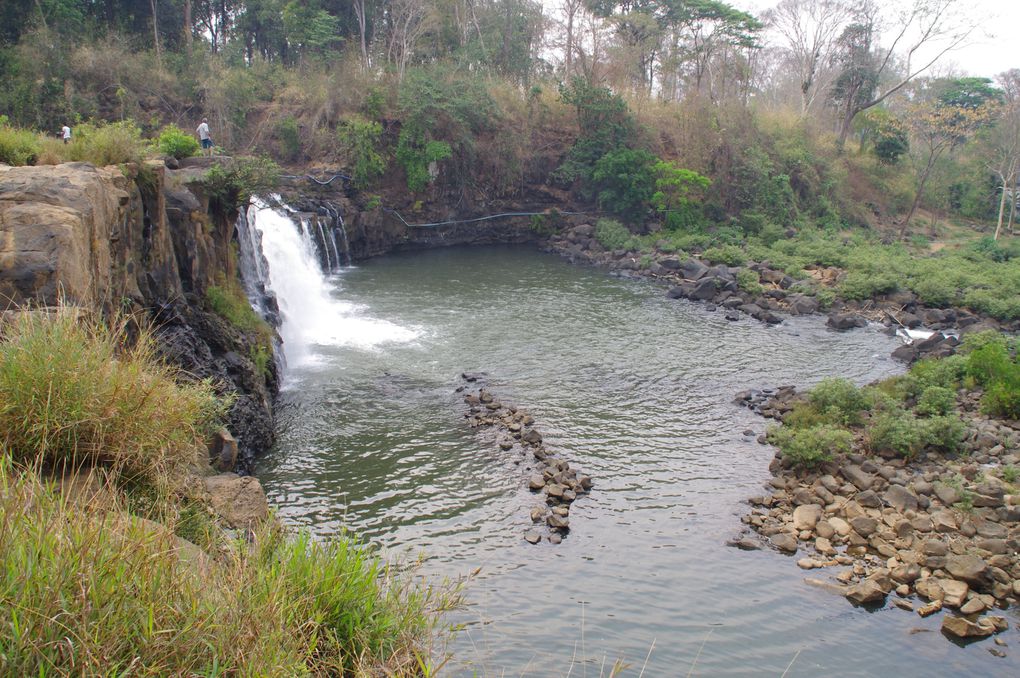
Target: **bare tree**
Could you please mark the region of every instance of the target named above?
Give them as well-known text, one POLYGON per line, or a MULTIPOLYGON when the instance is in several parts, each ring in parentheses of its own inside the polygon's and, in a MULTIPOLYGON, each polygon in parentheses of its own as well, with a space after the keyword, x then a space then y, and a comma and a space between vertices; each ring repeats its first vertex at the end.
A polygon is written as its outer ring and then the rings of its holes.
POLYGON ((1004 102, 995 126, 991 128, 985 140, 988 148, 987 166, 1000 182, 1001 193, 994 239, 997 240, 1000 236, 1006 211, 1007 200, 1011 201, 1008 226, 1011 232, 1017 199, 1016 187, 1020 176, 1020 69, 1013 69, 997 76, 1003 92, 1004 102))
POLYGON ((569 80, 570 77, 573 73, 573 59, 575 48, 575 21, 582 10, 584 6, 584 0, 563 0, 563 9, 566 20, 566 32, 564 52, 565 61, 564 72, 565 79, 569 80))
POLYGON ((367 70, 370 66, 369 56, 367 46, 367 20, 368 0, 352 0, 352 5, 359 32, 361 60, 363 68, 367 70))
POLYGON ((847 40, 842 40, 843 54, 835 57, 844 64, 843 76, 847 73, 846 63, 855 69, 867 69, 866 79, 875 85, 870 96, 862 96, 866 91, 859 89, 842 99, 840 127, 837 144, 840 149, 844 146, 854 118, 857 114, 879 104, 931 67, 947 53, 963 45, 976 27, 974 19, 961 15, 957 10, 961 0, 911 0, 909 7, 897 12, 892 22, 892 41, 887 49, 875 48, 873 40, 882 22, 882 10, 874 0, 860 0, 854 11, 854 17, 840 38, 845 38, 850 31, 857 36, 850 48, 858 53, 851 59, 846 58, 847 40), (895 69, 898 60, 902 62, 902 68, 895 69), (868 55, 867 61, 860 59, 864 55, 868 55))
POLYGON ((781 35, 796 67, 801 95, 801 118, 806 117, 818 94, 827 90, 832 81, 832 69, 827 68, 831 63, 834 49, 840 36, 853 15, 852 7, 847 0, 783 0, 765 15, 766 22, 781 35))
POLYGON ((389 3, 390 25, 387 50, 387 59, 397 67, 398 79, 402 80, 407 67, 414 55, 418 43, 434 25, 435 17, 431 9, 432 4, 421 0, 393 0, 389 3))

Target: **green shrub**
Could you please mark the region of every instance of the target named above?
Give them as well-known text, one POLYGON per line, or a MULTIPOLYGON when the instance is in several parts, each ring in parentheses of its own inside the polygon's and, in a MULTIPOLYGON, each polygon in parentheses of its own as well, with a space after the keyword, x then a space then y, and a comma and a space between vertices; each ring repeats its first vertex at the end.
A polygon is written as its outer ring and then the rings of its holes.
POLYGON ((754 270, 743 268, 737 272, 736 279, 740 289, 750 294, 755 295, 762 293, 764 289, 760 282, 759 274, 754 270))
POLYGON ((0 449, 21 466, 104 466, 110 468, 120 482, 166 488, 172 475, 195 460, 195 450, 203 445, 204 438, 222 411, 209 383, 177 384, 174 371, 157 361, 153 337, 141 329, 133 345, 125 347, 123 337, 128 336, 126 320, 106 325, 68 308, 49 316, 39 312, 24 312, 5 325, 0 347, 0 449))
POLYGON ((379 149, 382 133, 382 127, 380 123, 359 118, 350 118, 340 125, 337 132, 341 149, 351 169, 354 184, 359 187, 363 187, 382 175, 386 168, 386 161, 379 149))
POLYGON ((161 154, 173 157, 179 160, 197 154, 200 148, 199 143, 192 135, 185 132, 175 125, 171 124, 163 128, 158 138, 157 145, 161 154))
POLYGON ((828 378, 823 380, 810 391, 808 395, 809 401, 818 411, 826 415, 832 422, 847 425, 857 423, 860 418, 860 413, 867 407, 867 401, 861 390, 848 380, 840 378, 828 378))
POLYGON ((654 167, 657 160, 655 156, 644 150, 621 148, 610 151, 597 160, 593 168, 591 183, 596 193, 597 202, 600 207, 626 218, 636 220, 646 213, 655 188, 656 177, 654 167))
POLYGON ((733 245, 725 245, 721 247, 712 247, 705 250, 702 254, 703 258, 714 264, 724 264, 728 266, 742 266, 746 261, 745 254, 741 248, 733 245))
POLYGON ((769 442, 780 448, 784 459, 788 459, 793 464, 803 466, 814 466, 822 462, 832 459, 833 455, 847 453, 852 449, 853 437, 849 431, 832 425, 824 424, 806 428, 796 429, 785 426, 770 428, 767 435, 769 442))
MULTIPOLYGON (((987 387, 981 401, 982 411, 990 415, 1010 419, 1020 419, 1020 374, 1015 373, 1011 378, 997 381, 987 387)), ((1014 367, 1015 372, 1020 370, 1014 367)))
POLYGON ((292 116, 286 116, 279 120, 276 126, 276 135, 279 140, 282 158, 287 161, 293 162, 299 160, 302 154, 302 145, 299 125, 297 120, 292 116))
POLYGON ((266 194, 277 186, 279 182, 280 167, 267 157, 251 158, 240 157, 223 164, 212 165, 203 178, 202 182, 210 198, 223 210, 232 210, 242 205, 248 204, 253 196, 266 194))
POLYGON ((611 251, 625 249, 632 239, 632 235, 629 230, 618 221, 611 219, 599 219, 596 223, 595 236, 596 240, 606 249, 611 251))
POLYGON ((904 377, 905 395, 919 397, 927 389, 933 387, 939 387, 955 391, 960 386, 961 382, 967 371, 967 359, 959 354, 940 359, 926 359, 919 361, 912 366, 909 373, 904 377))
POLYGON ((951 453, 958 451, 966 435, 966 427, 962 420, 955 414, 933 416, 920 422, 922 437, 922 443, 927 447, 944 452, 951 453))
POLYGON ((116 122, 92 122, 76 125, 68 153, 70 160, 90 162, 99 167, 129 163, 141 163, 150 152, 150 145, 142 136, 141 129, 131 120, 116 122))
POLYGON ((36 134, 28 130, 24 130, 0 123, 0 163, 16 166, 28 165, 35 161, 41 149, 39 138, 36 134))
POLYGON ((243 331, 253 333, 260 337, 260 347, 267 351, 264 364, 268 363, 269 356, 267 346, 271 345, 272 332, 267 324, 252 307, 239 284, 233 281, 221 280, 219 285, 210 286, 206 291, 206 300, 210 309, 236 327, 243 331))
POLYGON ((876 453, 891 452, 901 457, 910 458, 917 454, 922 448, 924 441, 924 427, 912 413, 899 409, 879 414, 873 419, 868 430, 871 450, 876 453))
POLYGON ((956 393, 953 389, 940 386, 928 386, 921 394, 919 398, 915 409, 917 413, 926 416, 946 415, 954 409, 956 401, 956 393))
POLYGON ((1015 368, 1015 364, 1009 355, 1004 337, 999 336, 998 340, 991 340, 977 348, 967 347, 971 349, 967 355, 967 375, 975 379, 979 385, 985 386, 1007 377, 1015 368))
POLYGON ((851 271, 846 277, 839 287, 841 296, 849 300, 865 300, 873 298, 879 295, 895 292, 899 287, 898 277, 891 273, 880 273, 869 271, 851 271))

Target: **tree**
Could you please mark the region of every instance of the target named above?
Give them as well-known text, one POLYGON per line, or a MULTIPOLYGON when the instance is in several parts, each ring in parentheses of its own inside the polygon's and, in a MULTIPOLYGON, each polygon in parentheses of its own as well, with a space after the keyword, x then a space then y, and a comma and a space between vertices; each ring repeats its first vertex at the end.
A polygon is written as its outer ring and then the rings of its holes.
POLYGON ((900 238, 904 236, 911 220, 922 199, 926 183, 937 161, 944 155, 951 152, 962 144, 981 127, 989 122, 994 110, 994 104, 985 104, 975 108, 946 104, 938 101, 916 105, 909 115, 912 130, 916 140, 915 146, 919 149, 919 161, 917 167, 917 185, 914 199, 908 212, 901 225, 900 238))
POLYGON ((881 8, 872 0, 861 0, 854 11, 854 17, 838 40, 834 59, 841 69, 833 89, 833 97, 841 111, 837 147, 842 149, 857 114, 881 103, 932 66, 947 53, 963 44, 976 27, 974 21, 960 15, 956 10, 960 0, 911 0, 907 8, 897 13, 892 22, 892 41, 887 49, 878 48, 873 44, 882 20, 881 8), (902 60, 902 67, 897 69, 897 58, 902 60))
POLYGON ((783 0, 766 15, 766 22, 786 40, 786 48, 796 66, 801 96, 801 118, 806 117, 819 92, 827 91, 832 75, 825 73, 831 63, 839 39, 852 15, 851 6, 844 0, 783 0))
POLYGON ((1020 180, 1020 69, 1013 69, 999 76, 999 81, 1002 86, 1000 93, 1003 99, 1003 104, 997 121, 988 131, 984 139, 986 150, 986 166, 996 176, 1001 188, 996 229, 993 237, 997 240, 1001 234, 1007 200, 1010 204, 1008 223, 1011 233, 1017 202, 1017 185, 1020 180))

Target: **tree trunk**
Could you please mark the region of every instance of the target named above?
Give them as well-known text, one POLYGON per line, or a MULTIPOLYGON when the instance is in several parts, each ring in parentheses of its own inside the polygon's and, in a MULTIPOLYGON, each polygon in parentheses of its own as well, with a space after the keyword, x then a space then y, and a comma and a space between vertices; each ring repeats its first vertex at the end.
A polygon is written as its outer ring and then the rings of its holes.
POLYGON ((161 55, 160 40, 158 28, 157 3, 157 0, 150 0, 151 13, 153 33, 154 35, 154 46, 158 69, 162 71, 161 55))
POLYGON ((184 0, 184 37, 186 46, 190 50, 193 43, 192 20, 192 0, 184 0))
POLYGON ((1001 230, 1004 218, 1007 193, 1007 181, 1004 177, 1002 184, 1002 195, 1001 195, 996 228, 993 236, 993 240, 998 240, 1001 230))
POLYGON ((900 239, 904 238, 910 222, 913 216, 916 211, 923 196, 923 191, 932 169, 935 163, 936 158, 935 154, 930 155, 926 166, 920 178, 916 194, 909 211, 901 226, 899 234, 900 239))

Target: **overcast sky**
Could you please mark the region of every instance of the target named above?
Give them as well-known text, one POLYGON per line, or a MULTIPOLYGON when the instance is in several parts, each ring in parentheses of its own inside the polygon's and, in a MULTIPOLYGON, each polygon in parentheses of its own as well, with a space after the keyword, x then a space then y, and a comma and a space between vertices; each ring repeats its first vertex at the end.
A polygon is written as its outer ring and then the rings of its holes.
MULTIPOLYGON (((981 26, 971 37, 967 45, 950 53, 941 61, 940 66, 951 61, 962 74, 991 77, 1011 68, 1020 68, 1020 0, 960 0, 968 16, 978 21, 981 26)), ((778 0, 726 0, 733 6, 756 14, 777 4, 778 0)), ((885 0, 891 4, 908 4, 909 0, 885 0)))

